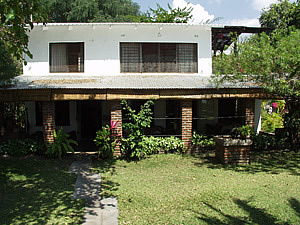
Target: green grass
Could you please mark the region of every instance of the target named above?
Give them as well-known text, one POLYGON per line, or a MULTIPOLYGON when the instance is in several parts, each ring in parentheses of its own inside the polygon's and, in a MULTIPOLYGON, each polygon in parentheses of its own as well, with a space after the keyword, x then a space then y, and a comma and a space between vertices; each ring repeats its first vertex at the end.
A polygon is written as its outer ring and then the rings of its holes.
POLYGON ((0 208, 0 224, 81 224, 85 205, 84 200, 72 200, 71 197, 74 190, 74 186, 76 179, 76 175, 66 173, 72 161, 68 160, 23 159, 0 159, 0 197, 1 201, 0 208))
POLYGON ((170 154, 155 155, 139 162, 113 161, 98 162, 93 169, 102 173, 102 191, 104 196, 118 196, 119 224, 300 224, 300 156, 296 153, 274 153, 266 155, 257 155, 255 161, 251 165, 243 166, 224 166, 219 164, 212 158, 202 156, 198 157, 174 155, 170 154))

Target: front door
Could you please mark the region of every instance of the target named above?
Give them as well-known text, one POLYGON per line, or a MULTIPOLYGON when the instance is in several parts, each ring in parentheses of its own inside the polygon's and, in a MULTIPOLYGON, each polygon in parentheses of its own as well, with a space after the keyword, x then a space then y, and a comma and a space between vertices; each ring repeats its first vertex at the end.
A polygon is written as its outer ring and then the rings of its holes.
POLYGON ((81 108, 80 106, 81 112, 81 138, 86 139, 94 139, 96 135, 96 131, 97 131, 101 128, 102 124, 101 105, 101 101, 82 101, 80 102, 81 108))

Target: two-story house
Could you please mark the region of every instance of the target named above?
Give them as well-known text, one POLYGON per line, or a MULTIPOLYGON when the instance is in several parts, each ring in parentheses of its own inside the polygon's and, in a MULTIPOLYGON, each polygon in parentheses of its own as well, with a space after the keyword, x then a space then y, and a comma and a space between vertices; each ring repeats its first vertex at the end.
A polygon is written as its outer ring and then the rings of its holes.
POLYGON ((79 140, 94 139, 96 131, 106 124, 110 124, 110 119, 118 123, 117 132, 122 136, 122 112, 120 103, 121 99, 127 99, 133 107, 137 107, 144 101, 148 99, 155 99, 153 126, 147 131, 149 135, 176 135, 182 138, 186 147, 190 148, 192 130, 196 130, 200 133, 215 134, 226 133, 234 126, 245 124, 251 124, 256 130, 260 130, 260 100, 263 96, 262 90, 258 87, 237 83, 224 85, 218 88, 209 80, 212 73, 212 41, 211 26, 206 25, 135 23, 50 23, 45 26, 37 25, 29 34, 29 49, 33 55, 32 59, 26 57, 27 63, 23 70, 23 75, 19 76, 15 85, 9 88, 0 90, 1 101, 22 101, 26 102, 29 135, 43 130, 45 142, 53 142, 53 129, 63 127, 65 133, 74 131, 79 140))

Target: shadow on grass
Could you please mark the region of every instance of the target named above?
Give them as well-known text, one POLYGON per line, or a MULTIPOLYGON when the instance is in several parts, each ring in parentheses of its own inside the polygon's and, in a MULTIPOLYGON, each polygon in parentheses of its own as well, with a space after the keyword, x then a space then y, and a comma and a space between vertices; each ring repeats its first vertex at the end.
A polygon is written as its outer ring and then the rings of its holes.
POLYGON ((0 197, 1 201, 0 208, 0 224, 63 224, 68 223, 81 224, 83 215, 85 202, 82 200, 74 200, 71 198, 74 190, 74 186, 76 179, 76 175, 67 173, 71 161, 65 160, 61 160, 7 159, 0 159, 0 197))
POLYGON ((288 201, 290 205, 291 208, 295 211, 296 215, 300 218, 300 203, 297 199, 293 198, 290 198, 288 201))
MULTIPOLYGON (((198 215, 198 219, 208 224, 219 224, 223 225, 228 224, 260 224, 258 225, 279 224, 280 222, 276 217, 270 214, 264 209, 258 208, 250 205, 251 200, 246 200, 234 199, 235 204, 249 215, 244 217, 237 216, 233 216, 220 211, 220 210, 208 204, 205 205, 210 208, 213 211, 219 215, 217 216, 213 216, 193 211, 198 215), (220 217, 225 218, 223 219, 219 219, 220 217)), ((296 200, 298 205, 300 203, 295 199, 291 200, 293 201, 296 200)), ((286 223, 284 224, 288 224, 290 223, 286 223)), ((296 206, 299 207, 299 205, 296 206)))
POLYGON ((245 172, 249 173, 266 172, 276 174, 283 172, 283 171, 288 172, 292 175, 300 176, 300 156, 299 152, 289 151, 271 151, 267 152, 251 152, 251 165, 231 165, 229 164, 225 165, 220 163, 212 154, 196 156, 194 157, 200 160, 193 162, 197 166, 202 166, 206 165, 208 168, 217 169, 221 169, 221 168, 229 170, 233 170, 237 172, 245 172))
POLYGON ((113 197, 113 192, 117 191, 120 184, 113 181, 108 178, 105 174, 107 174, 111 176, 115 174, 116 173, 116 169, 115 164, 117 160, 115 159, 109 159, 105 160, 101 160, 93 161, 93 167, 92 172, 100 173, 101 175, 101 197, 104 198, 113 197))

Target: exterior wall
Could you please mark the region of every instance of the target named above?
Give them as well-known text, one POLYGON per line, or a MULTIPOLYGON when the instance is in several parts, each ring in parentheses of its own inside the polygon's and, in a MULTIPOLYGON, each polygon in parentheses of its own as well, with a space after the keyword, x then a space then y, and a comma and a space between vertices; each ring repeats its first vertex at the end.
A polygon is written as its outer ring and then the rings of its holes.
POLYGON ((246 116, 245 120, 245 124, 248 125, 249 125, 254 128, 255 126, 255 99, 245 99, 245 116, 246 116))
MULTIPOLYGON (((123 136, 122 135, 122 108, 120 102, 121 101, 111 101, 111 119, 113 122, 117 122, 117 126, 114 130, 113 128, 113 133, 119 137, 123 136)), ((115 151, 114 155, 120 155, 121 153, 120 142, 117 142, 115 147, 115 151)))
POLYGON ((191 151, 192 130, 192 100, 182 100, 181 104, 182 114, 182 141, 184 142, 184 146, 187 150, 187 153, 190 153, 191 151))
POLYGON ((211 28, 207 26, 195 25, 149 24, 109 24, 61 25, 47 24, 46 28, 38 24, 29 34, 29 49, 33 55, 32 59, 26 57, 28 64, 23 69, 24 75, 28 75, 45 76, 50 74, 49 69, 49 43, 66 42, 84 42, 85 59, 84 66, 84 73, 78 74, 101 75, 120 75, 120 55, 119 46, 120 42, 138 42, 193 43, 198 43, 198 75, 210 76, 212 72, 211 47, 211 28))
POLYGON ((42 106, 43 120, 43 132, 44 142, 47 143, 53 143, 54 141, 55 120, 55 103, 53 102, 43 102, 42 106))

